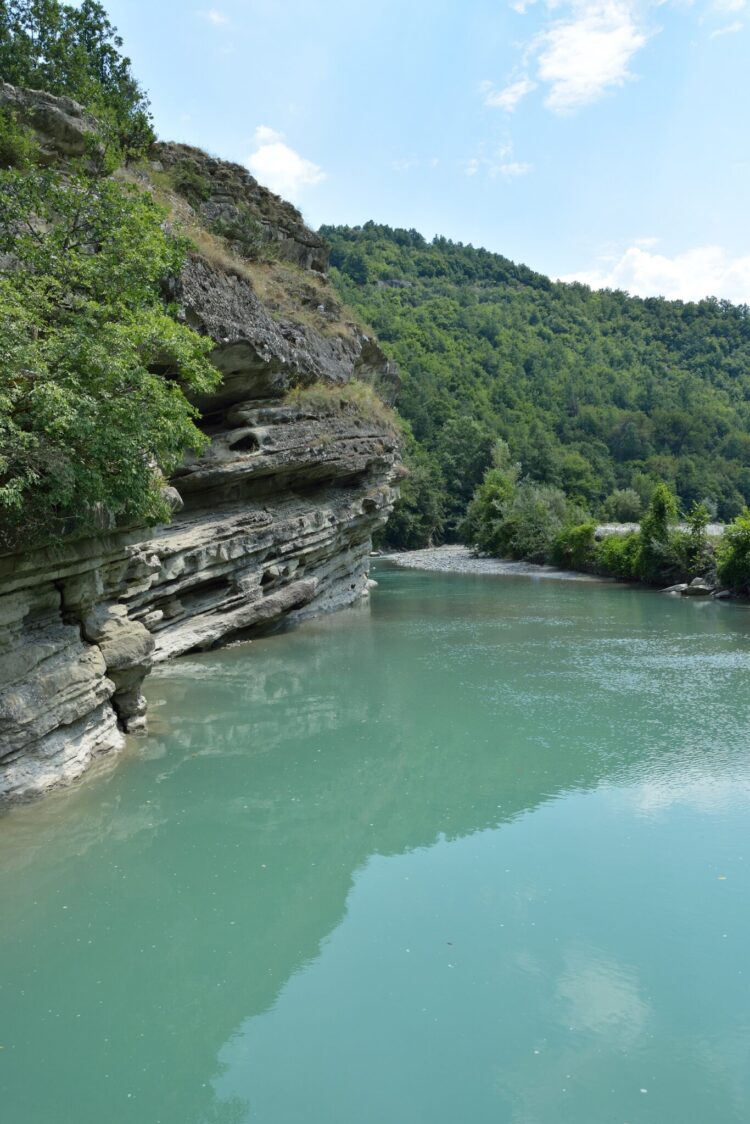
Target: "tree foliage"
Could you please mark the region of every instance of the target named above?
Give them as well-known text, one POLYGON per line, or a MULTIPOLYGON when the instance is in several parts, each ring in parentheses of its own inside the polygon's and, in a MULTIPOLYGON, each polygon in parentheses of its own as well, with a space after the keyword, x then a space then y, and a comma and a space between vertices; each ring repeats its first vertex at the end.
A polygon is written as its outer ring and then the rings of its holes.
POLYGON ((726 530, 717 552, 718 576, 723 585, 736 592, 750 596, 750 511, 746 507, 726 530))
POLYGON ((0 536, 2 550, 53 538, 67 532, 139 520, 154 522, 169 516, 162 494, 163 476, 178 463, 186 448, 200 449, 204 439, 194 423, 195 412, 182 389, 207 390, 219 377, 207 358, 209 343, 175 319, 162 298, 165 282, 179 272, 184 248, 163 230, 163 215, 148 195, 80 170, 63 176, 54 170, 34 168, 0 174, 0 536))

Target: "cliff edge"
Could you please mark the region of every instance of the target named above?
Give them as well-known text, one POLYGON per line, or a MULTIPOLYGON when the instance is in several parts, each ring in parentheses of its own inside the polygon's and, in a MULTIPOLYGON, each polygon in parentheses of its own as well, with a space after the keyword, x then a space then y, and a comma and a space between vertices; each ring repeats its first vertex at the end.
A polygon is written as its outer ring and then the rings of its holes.
MULTIPOLYGON (((175 513, 172 523, 150 529, 134 528, 0 557, 0 800, 26 799, 80 776, 95 757, 119 750, 127 733, 144 732, 146 717, 141 685, 153 663, 351 604, 366 595, 372 534, 385 523, 395 499, 400 469, 397 433, 387 402, 394 399, 399 378, 373 338, 343 308, 325 278, 327 248, 306 226, 296 209, 257 183, 247 170, 183 145, 158 144, 143 165, 116 173, 158 196, 193 246, 169 296, 186 322, 213 341, 212 360, 224 376, 216 391, 197 402, 210 443, 201 457, 187 457, 168 490, 175 513)), ((9 105, 38 131, 50 161, 81 151, 92 120, 72 101, 0 84, 0 105, 9 105)))

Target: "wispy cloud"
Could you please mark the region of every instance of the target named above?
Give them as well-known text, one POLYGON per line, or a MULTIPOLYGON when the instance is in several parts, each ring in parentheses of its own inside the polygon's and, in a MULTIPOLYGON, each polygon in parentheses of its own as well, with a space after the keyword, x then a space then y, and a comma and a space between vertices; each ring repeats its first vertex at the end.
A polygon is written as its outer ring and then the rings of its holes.
POLYGON ((562 276, 562 281, 580 281, 594 288, 621 289, 638 296, 663 296, 670 299, 698 300, 711 295, 741 303, 750 303, 750 255, 733 257, 721 246, 709 245, 693 248, 671 257, 652 252, 647 248, 653 241, 639 239, 615 260, 604 262, 593 268, 562 276))
POLYGON ((475 176, 481 172, 492 178, 501 177, 507 179, 513 179, 527 174, 533 171, 533 164, 519 161, 513 158, 513 145, 509 143, 498 147, 488 153, 482 149, 478 154, 466 160, 463 165, 464 174, 469 177, 475 176))
POLYGON ((737 20, 730 24, 714 30, 710 33, 709 38, 713 39, 719 37, 730 34, 734 34, 739 32, 743 29, 744 25, 741 21, 737 20))
POLYGON ((405 173, 417 169, 425 168, 434 169, 438 166, 440 162, 438 157, 433 157, 426 159, 414 156, 410 156, 393 160, 391 165, 394 171, 401 173, 405 173))
POLYGON ((326 173, 316 164, 302 156, 286 143, 283 134, 265 125, 259 125, 255 131, 254 140, 255 147, 246 160, 246 165, 259 181, 284 197, 297 203, 305 188, 317 185, 326 178, 326 173))
POLYGON ((216 8, 211 8, 201 12, 200 15, 211 24, 218 27, 227 25, 230 21, 228 16, 216 8))
POLYGON ((510 83, 500 90, 496 89, 491 82, 483 82, 481 88, 484 95, 484 104, 489 107, 501 109, 509 113, 514 112, 521 100, 535 89, 537 84, 525 75, 510 83))
POLYGON ((721 15, 726 15, 738 13, 746 8, 747 4, 747 0, 712 0, 710 10, 714 13, 721 15))
POLYGON ((513 161, 505 163, 499 163, 490 169, 490 175, 493 176, 499 175, 505 178, 514 178, 528 174, 533 170, 533 164, 522 162, 513 161))

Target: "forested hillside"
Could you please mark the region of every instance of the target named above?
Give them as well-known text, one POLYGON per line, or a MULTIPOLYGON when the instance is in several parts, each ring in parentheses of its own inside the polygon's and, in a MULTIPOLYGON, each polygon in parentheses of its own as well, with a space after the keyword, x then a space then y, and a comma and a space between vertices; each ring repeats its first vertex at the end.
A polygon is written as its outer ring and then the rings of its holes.
POLYGON ((733 519, 750 499, 750 309, 711 298, 697 303, 634 298, 617 291, 592 291, 583 285, 558 283, 495 254, 441 238, 426 241, 419 233, 368 223, 359 228, 325 226, 321 232, 332 245, 333 278, 345 300, 372 326, 402 370, 403 384, 398 408, 413 430, 412 475, 391 530, 396 542, 414 547, 431 535, 454 536, 471 496, 489 464, 494 443, 502 437, 525 477, 558 486, 596 515, 637 519, 658 481, 675 491, 684 509, 701 500, 721 519, 733 519))

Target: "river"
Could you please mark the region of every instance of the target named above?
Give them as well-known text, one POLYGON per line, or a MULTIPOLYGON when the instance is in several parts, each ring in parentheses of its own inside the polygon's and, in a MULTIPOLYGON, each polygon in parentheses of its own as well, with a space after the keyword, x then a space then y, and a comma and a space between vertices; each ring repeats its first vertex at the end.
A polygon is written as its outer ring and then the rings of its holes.
POLYGON ((5 1124, 629 1124, 747 1124, 750 1108, 750 612, 737 606, 681 600, 611 584, 402 571, 381 562, 371 606, 309 623, 296 631, 177 661, 149 681, 152 735, 73 789, 0 817, 0 1116, 5 1124))

